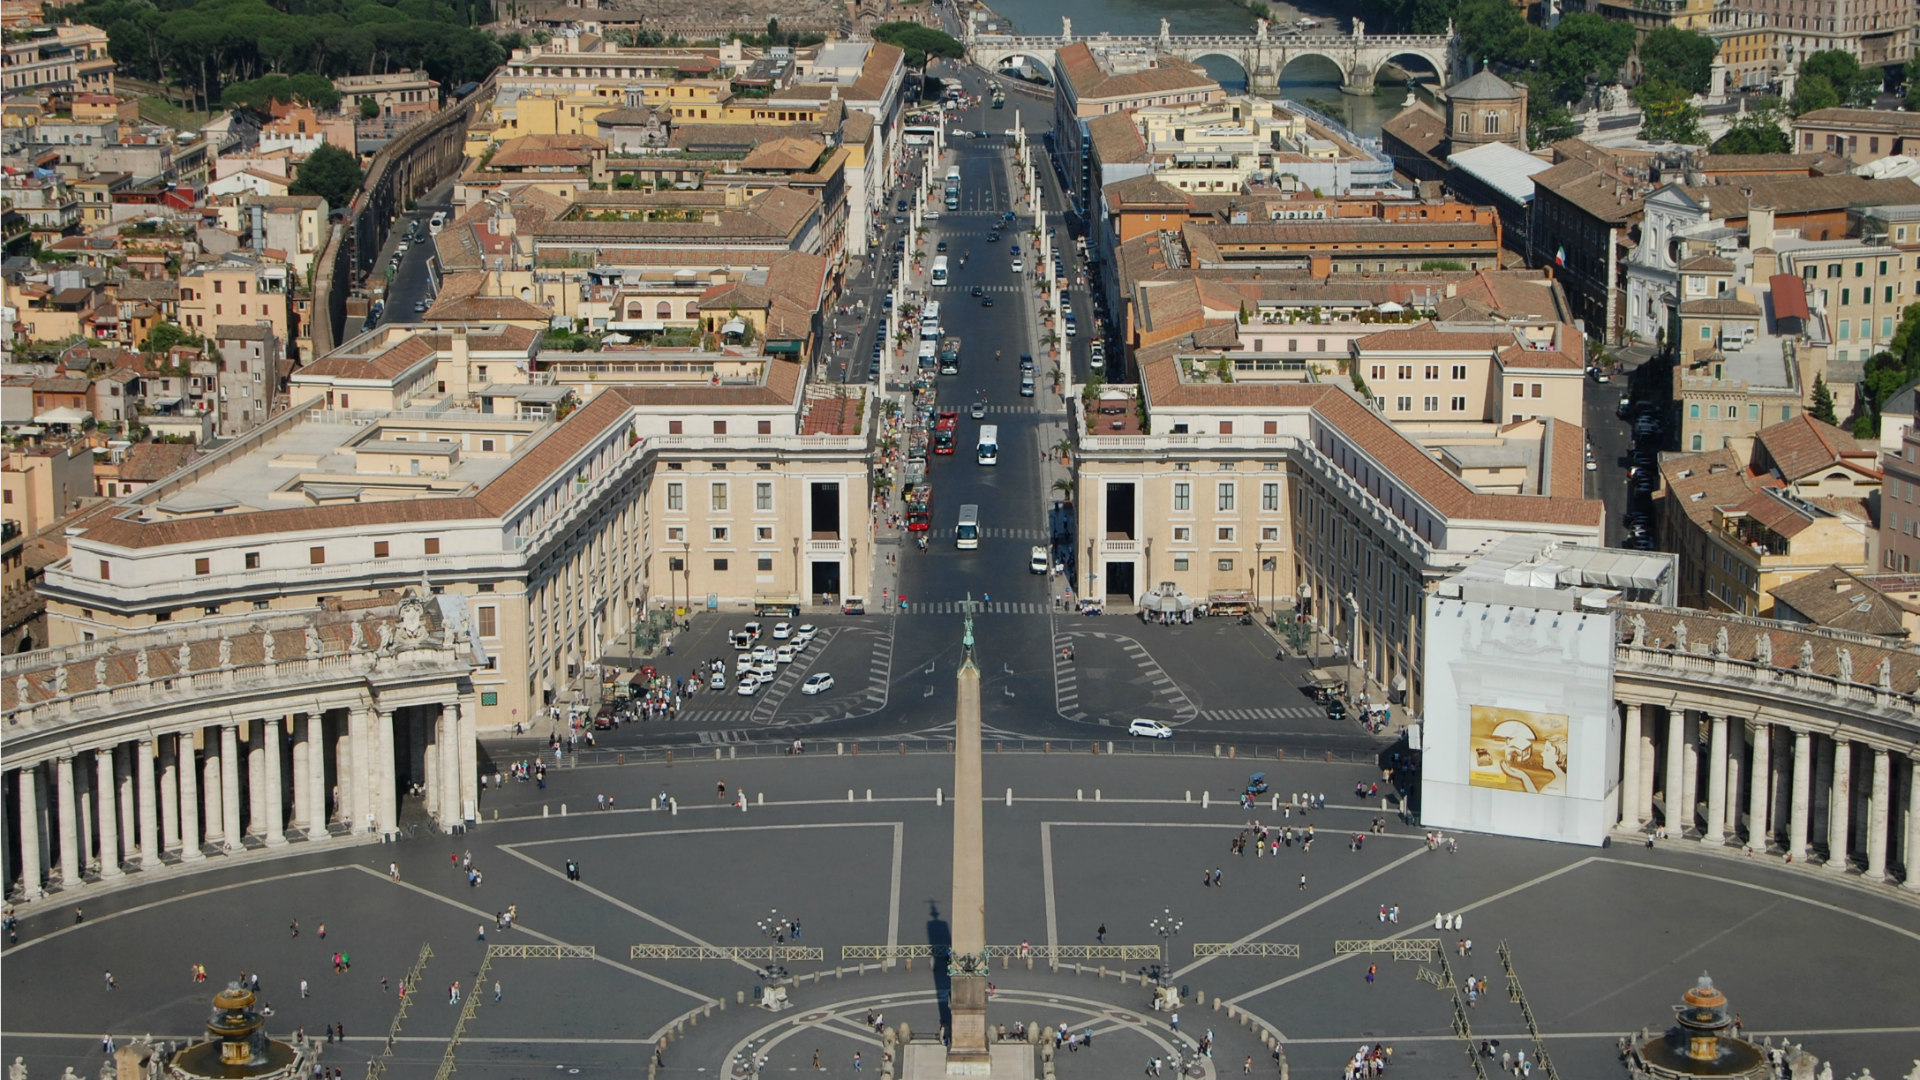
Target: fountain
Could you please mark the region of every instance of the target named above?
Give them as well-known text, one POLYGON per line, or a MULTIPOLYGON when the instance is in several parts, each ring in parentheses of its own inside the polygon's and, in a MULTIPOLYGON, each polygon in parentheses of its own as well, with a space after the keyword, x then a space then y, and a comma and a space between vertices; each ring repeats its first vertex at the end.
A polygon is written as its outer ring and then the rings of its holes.
POLYGON ((1689 1080, 1710 1077, 1738 1080, 1771 1080, 1779 1072, 1766 1049, 1731 1032, 1735 1022, 1727 1007, 1727 998, 1714 986, 1710 977, 1703 974, 1675 1010, 1676 1025, 1657 1037, 1630 1040, 1626 1055, 1629 1074, 1636 1080, 1689 1080))
POLYGON ((236 983, 217 993, 213 1000, 213 1014, 206 1024, 209 1039, 180 1049, 167 1064, 167 1074, 175 1080, 291 1080, 308 1074, 320 1050, 315 1042, 301 1038, 291 1044, 270 1039, 265 1032, 265 1021, 255 1009, 256 995, 236 983))

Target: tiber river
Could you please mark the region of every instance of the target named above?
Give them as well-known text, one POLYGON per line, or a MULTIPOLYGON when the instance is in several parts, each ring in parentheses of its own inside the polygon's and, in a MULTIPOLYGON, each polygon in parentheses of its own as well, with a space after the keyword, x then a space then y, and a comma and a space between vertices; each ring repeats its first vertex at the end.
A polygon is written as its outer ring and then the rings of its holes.
MULTIPOLYGON (((1230 0, 1020 0, 987 0, 997 13, 1012 20, 1017 31, 1040 34, 1059 34, 1063 15, 1072 19, 1076 38, 1103 33, 1157 35, 1162 17, 1169 20, 1172 34, 1252 34, 1255 20, 1245 7, 1230 0)), ((1378 135, 1383 122, 1398 112, 1407 95, 1406 85, 1389 83, 1384 72, 1374 96, 1358 97, 1341 94, 1339 71, 1329 60, 1306 58, 1291 64, 1281 78, 1282 95, 1325 113, 1362 135, 1378 135)), ((1305 4, 1273 3, 1276 19, 1294 20, 1306 15, 1319 20, 1322 30, 1350 31, 1350 22, 1325 0, 1305 0, 1305 4)), ((1247 79, 1237 64, 1221 58, 1203 59, 1202 66, 1230 92, 1245 92, 1247 79)))

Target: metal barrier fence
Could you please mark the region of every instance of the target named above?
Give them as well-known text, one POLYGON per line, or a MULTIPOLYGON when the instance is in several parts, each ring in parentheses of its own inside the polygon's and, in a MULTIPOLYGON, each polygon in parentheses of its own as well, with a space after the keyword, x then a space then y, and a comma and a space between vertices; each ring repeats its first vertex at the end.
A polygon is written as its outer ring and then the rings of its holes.
MULTIPOLYGON (((991 957, 1049 960, 1089 960, 1156 961, 1161 960, 1161 950, 1158 944, 1136 945, 1110 944, 1049 946, 1028 944, 1024 945, 990 945, 985 949, 991 957)), ((925 944, 903 945, 843 945, 840 952, 843 960, 883 960, 929 959, 936 955, 936 947, 925 944)), ((946 945, 937 948, 938 956, 948 952, 946 945)))
POLYGON ((505 959, 593 959, 597 957, 596 946, 589 945, 542 944, 523 945, 494 945, 489 947, 487 956, 505 959))
POLYGON ((630 948, 630 958, 637 960, 733 960, 771 962, 794 961, 822 961, 825 957, 823 948, 780 945, 741 946, 718 946, 671 944, 636 944, 630 948))
POLYGON ((1291 943, 1253 942, 1236 943, 1194 943, 1193 950, 1196 959, 1220 957, 1272 957, 1299 958, 1301 954, 1300 945, 1291 943))
POLYGON ((399 1004, 388 1035, 380 1052, 370 1060, 367 1073, 367 1080, 379 1080, 384 1075, 403 1023, 408 1013, 421 975, 427 962, 433 955, 430 945, 424 943, 415 962, 399 983, 399 1004))
POLYGON ((1397 939, 1367 939, 1335 940, 1334 951, 1336 956, 1365 953, 1390 953, 1396 961, 1412 960, 1427 961, 1442 953, 1440 939, 1422 939, 1401 938, 1397 939))
POLYGON ((1526 1028, 1533 1042, 1536 1062, 1543 1069, 1548 1080, 1559 1080, 1557 1071, 1548 1052, 1542 1044, 1538 1024, 1512 964, 1512 953, 1507 943, 1503 939, 1498 948, 1498 953, 1508 985, 1508 998, 1518 1005, 1526 1028))

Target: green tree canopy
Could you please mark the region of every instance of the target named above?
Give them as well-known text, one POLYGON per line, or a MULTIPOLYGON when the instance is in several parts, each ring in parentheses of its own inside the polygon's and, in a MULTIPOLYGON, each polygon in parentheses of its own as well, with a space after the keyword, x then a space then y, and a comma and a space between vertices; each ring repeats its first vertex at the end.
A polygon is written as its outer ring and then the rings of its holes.
POLYGON ((1483 62, 1497 62, 1510 67, 1524 67, 1539 56, 1543 32, 1526 21, 1516 6, 1508 0, 1463 0, 1456 11, 1455 24, 1465 54, 1476 67, 1483 62))
POLYGON ((906 54, 905 61, 909 67, 923 68, 930 57, 956 59, 964 56, 965 48, 958 40, 939 30, 911 22, 898 21, 876 24, 871 33, 873 38, 902 48, 906 54))
POLYGON ((1793 151, 1792 138, 1780 128, 1781 107, 1776 99, 1760 99, 1761 103, 1734 121, 1723 136, 1713 144, 1711 149, 1714 154, 1743 154, 1788 153, 1793 151))
POLYGON ((1698 145, 1707 142, 1699 126, 1701 111, 1690 103, 1691 94, 1683 87, 1661 79, 1642 83, 1632 91, 1632 99, 1642 110, 1644 121, 1642 136, 1646 140, 1698 145))
POLYGON ((1711 89, 1711 63, 1718 50, 1718 43, 1713 39, 1696 31, 1667 26, 1652 30, 1640 44, 1639 54, 1646 81, 1664 81, 1683 88, 1690 94, 1705 94, 1711 89))
POLYGON ((300 195, 318 195, 326 199, 330 208, 346 207, 351 203, 362 182, 363 173, 354 154, 330 144, 322 144, 301 164, 294 181, 288 188, 290 193, 300 195))
POLYGON ((1547 77, 1554 100, 1574 103, 1585 95, 1589 83, 1605 84, 1617 81, 1619 69, 1633 52, 1636 34, 1630 24, 1610 20, 1596 14, 1580 12, 1564 16, 1555 30, 1543 36, 1544 46, 1538 69, 1547 77))
POLYGON ((141 349, 146 352, 163 353, 179 345, 185 345, 197 347, 204 344, 204 339, 176 323, 170 322, 161 322, 154 325, 148 336, 141 344, 141 349))
POLYGON ((1824 78, 1837 96, 1839 104, 1860 107, 1872 106, 1883 82, 1883 77, 1878 68, 1864 69, 1852 54, 1839 50, 1825 50, 1809 54, 1801 65, 1802 86, 1810 78, 1824 78))
POLYGON ((1358 11, 1370 29, 1380 32, 1443 33, 1450 18, 1455 18, 1468 5, 1451 0, 1360 0, 1358 11))
POLYGON ((1829 424, 1838 425, 1838 420, 1836 416, 1834 395, 1825 382, 1823 375, 1816 373, 1813 390, 1810 414, 1813 418, 1829 424))
POLYGON ((221 104, 227 109, 245 109, 264 116, 271 112, 271 103, 307 105, 320 110, 331 110, 337 106, 341 96, 328 79, 317 74, 303 73, 294 75, 271 74, 258 79, 229 84, 222 93, 221 104))

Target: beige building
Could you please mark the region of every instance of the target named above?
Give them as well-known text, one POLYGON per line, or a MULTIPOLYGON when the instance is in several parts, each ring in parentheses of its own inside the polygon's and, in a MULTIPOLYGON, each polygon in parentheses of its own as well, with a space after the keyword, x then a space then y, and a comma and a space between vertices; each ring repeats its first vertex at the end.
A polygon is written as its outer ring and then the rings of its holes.
POLYGON ((764 593, 823 604, 866 593, 874 551, 867 477, 872 428, 866 403, 808 390, 800 363, 748 352, 633 358, 631 371, 602 373, 591 401, 564 385, 532 385, 525 376, 533 332, 495 325, 466 325, 458 332, 389 326, 372 331, 292 377, 293 409, 206 454, 190 473, 140 489, 69 539, 69 557, 49 568, 45 581, 54 644, 80 643, 166 623, 375 599, 424 580, 467 599, 488 665, 473 675, 480 726, 505 729, 562 700, 609 646, 625 642, 657 609, 749 606, 764 593))
POLYGON ((93 455, 88 445, 77 444, 9 450, 0 469, 0 499, 4 504, 4 518, 30 537, 80 508, 83 501, 93 494, 93 455))

